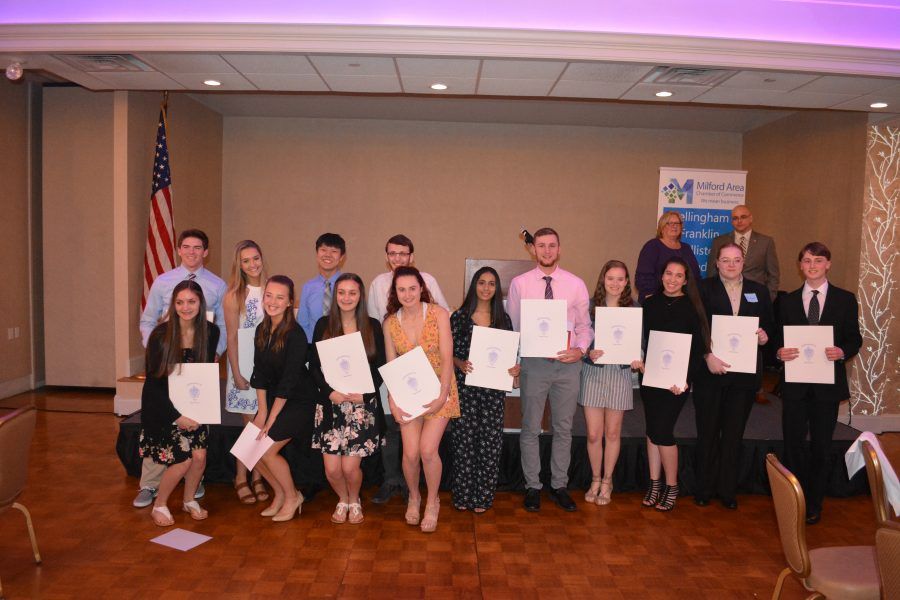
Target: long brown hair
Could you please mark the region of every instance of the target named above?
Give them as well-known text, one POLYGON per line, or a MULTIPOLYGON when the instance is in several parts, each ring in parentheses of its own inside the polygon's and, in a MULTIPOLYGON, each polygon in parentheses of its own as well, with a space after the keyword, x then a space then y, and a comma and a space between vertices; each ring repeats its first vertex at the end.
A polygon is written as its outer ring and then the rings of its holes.
POLYGON ((181 291, 188 290, 199 298, 199 311, 193 320, 194 330, 193 343, 191 347, 196 362, 207 362, 209 329, 206 314, 206 304, 202 289, 194 280, 185 280, 180 282, 174 287, 165 319, 164 328, 159 327, 151 334, 151 338, 159 337, 160 352, 158 365, 151 365, 151 350, 155 345, 148 340, 145 362, 145 371, 150 375, 161 378, 172 373, 176 365, 182 362, 183 349, 181 343, 182 337, 181 320, 176 311, 176 298, 181 291))
POLYGON ((289 303, 280 322, 274 329, 271 316, 264 310, 264 318, 256 330, 255 345, 257 350, 263 350, 269 345, 274 352, 279 352, 283 349, 288 333, 295 327, 299 327, 293 313, 293 307, 295 303, 295 290, 294 283, 289 277, 282 275, 274 275, 267 280, 266 287, 274 283, 286 286, 289 292, 289 303))
POLYGON ((241 252, 246 249, 255 249, 259 254, 261 260, 260 281, 260 287, 265 288, 267 277, 267 267, 265 259, 261 249, 255 241, 251 240, 242 240, 236 244, 228 289, 226 294, 233 294, 236 301, 239 307, 239 314, 244 316, 246 309, 245 302, 247 294, 248 278, 241 268, 241 252))
POLYGON ((624 270, 626 275, 626 282, 618 301, 618 307, 629 307, 634 305, 634 300, 632 296, 631 282, 628 268, 624 262, 617 260, 610 260, 605 263, 600 272, 596 288, 592 300, 594 307, 606 307, 606 302, 605 277, 609 270, 616 268, 620 268, 624 270))
POLYGON ((431 295, 420 272, 417 268, 409 266, 399 267, 394 271, 387 304, 387 315, 395 314, 401 307, 396 291, 396 283, 398 278, 406 276, 412 276, 416 278, 421 287, 420 301, 424 303, 431 303, 432 299, 431 295))
MULTIPOLYGON (((700 322, 701 333, 704 346, 704 354, 709 353, 711 348, 711 337, 709 323, 706 311, 702 302, 695 278, 688 264, 681 257, 674 257, 667 260, 663 268, 663 275, 670 264, 677 264, 683 267, 685 274, 685 282, 682 287, 683 290, 688 297, 695 311, 700 322)), ((663 287, 661 282, 657 293, 663 295, 663 287)))
POLYGON ((357 329, 361 335, 366 350, 367 358, 373 359, 377 351, 373 329, 366 308, 365 288, 362 279, 355 273, 343 273, 336 280, 334 284, 334 295, 327 318, 327 324, 321 339, 330 339, 344 335, 341 311, 337 301, 337 290, 342 281, 352 281, 359 287, 359 301, 354 312, 357 329))

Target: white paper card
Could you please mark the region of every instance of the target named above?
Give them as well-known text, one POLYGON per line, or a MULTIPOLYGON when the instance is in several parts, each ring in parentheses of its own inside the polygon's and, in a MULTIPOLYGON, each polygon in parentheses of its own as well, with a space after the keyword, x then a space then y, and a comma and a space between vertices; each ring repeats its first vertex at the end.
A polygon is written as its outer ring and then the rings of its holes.
POLYGON ((596 360, 594 364, 625 365, 630 365, 633 361, 641 359, 642 315, 642 309, 638 307, 595 307, 595 337, 594 348, 603 350, 604 354, 596 360))
POLYGON ((521 357, 536 357, 555 358, 559 352, 567 349, 568 340, 567 321, 567 304, 565 300, 555 300, 521 299, 520 329, 521 357))
POLYGON ((346 394, 356 393, 363 394, 375 392, 374 382, 372 376, 361 333, 357 332, 317 342, 316 346, 320 360, 322 371, 326 381, 331 388, 341 393, 346 394))
POLYGON ((650 330, 645 363, 645 370, 643 380, 643 386, 668 389, 675 385, 681 388, 686 387, 692 336, 687 334, 650 330))
POLYGON ((420 416, 427 410, 425 406, 439 397, 440 393, 440 382, 421 347, 417 346, 410 351, 379 368, 382 377, 396 405, 402 410, 413 418, 420 416))
POLYGON ((206 317, 209 322, 214 323, 215 319, 215 312, 211 310, 207 310, 206 313, 206 317))
POLYGON ((200 534, 179 528, 175 528, 166 533, 156 537, 149 541, 181 551, 188 551, 212 539, 212 537, 200 534))
POLYGON ((712 315, 712 326, 711 331, 712 351, 714 355, 729 365, 728 372, 751 373, 756 373, 758 340, 756 332, 759 328, 759 317, 720 315, 712 315))
POLYGON ((784 347, 799 349, 800 353, 799 357, 793 360, 784 362, 785 368, 785 381, 793 383, 811 383, 834 384, 834 363, 825 357, 825 348, 834 346, 832 326, 784 326, 784 347))
POLYGON ((512 392, 513 378, 507 371, 516 364, 520 333, 488 327, 474 326, 469 351, 468 359, 472 364, 472 372, 466 374, 465 385, 512 392))
POLYGON ((256 464, 265 453, 275 442, 269 436, 265 436, 260 440, 256 439, 260 432, 259 428, 251 422, 246 425, 241 434, 229 452, 243 463, 248 469, 252 471, 256 464))
MULTIPOLYGON (((254 343, 255 335, 255 328, 243 328, 237 330, 238 336, 238 359, 240 374, 249 382, 252 376, 254 367, 255 347, 254 343)), ((257 400, 256 389, 251 387, 247 390, 240 390, 233 386, 233 393, 239 398, 255 404, 257 400)), ((232 384, 234 383, 232 375, 232 384)))
POLYGON ((221 424, 221 405, 219 371, 219 365, 215 363, 184 363, 177 367, 168 378, 169 396, 175 408, 181 415, 186 416, 201 424, 221 424))

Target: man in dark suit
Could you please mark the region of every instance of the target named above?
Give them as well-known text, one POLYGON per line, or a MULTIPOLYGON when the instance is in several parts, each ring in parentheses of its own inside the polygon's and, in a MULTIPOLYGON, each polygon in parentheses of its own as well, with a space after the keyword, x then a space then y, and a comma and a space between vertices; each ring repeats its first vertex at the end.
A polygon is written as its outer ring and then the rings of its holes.
MULTIPOLYGON (((815 524, 820 520, 828 473, 828 457, 840 402, 850 398, 845 362, 857 354, 862 344, 858 321, 858 304, 855 294, 828 283, 827 275, 831 265, 831 253, 824 244, 813 242, 806 245, 799 253, 799 266, 806 280, 803 286, 784 297, 779 304, 780 325, 829 325, 833 327, 834 345, 825 349, 826 358, 834 363, 834 384, 786 383, 782 375, 784 458, 785 465, 796 474, 804 486, 807 508, 807 524, 815 524), (808 428, 810 439, 810 459, 808 470, 805 465, 804 444, 808 428)), ((799 349, 783 347, 783 330, 779 330, 780 341, 776 356, 781 361, 795 360, 799 355, 799 349)))
POLYGON ((744 252, 744 262, 743 277, 763 285, 769 290, 770 300, 774 301, 778 291, 780 279, 780 272, 773 238, 752 230, 753 217, 746 205, 737 205, 732 211, 732 222, 734 231, 714 238, 708 260, 706 276, 711 278, 717 274, 716 258, 720 247, 727 243, 736 243, 744 252))

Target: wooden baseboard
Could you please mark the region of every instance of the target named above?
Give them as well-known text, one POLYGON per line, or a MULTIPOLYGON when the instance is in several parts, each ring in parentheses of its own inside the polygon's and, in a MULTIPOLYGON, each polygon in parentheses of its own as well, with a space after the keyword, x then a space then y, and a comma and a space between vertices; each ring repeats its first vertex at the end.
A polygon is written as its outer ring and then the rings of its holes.
POLYGON ((860 431, 869 431, 878 434, 885 432, 893 432, 900 431, 900 414, 883 414, 875 416, 869 415, 852 415, 852 418, 843 412, 838 416, 838 421, 860 431))

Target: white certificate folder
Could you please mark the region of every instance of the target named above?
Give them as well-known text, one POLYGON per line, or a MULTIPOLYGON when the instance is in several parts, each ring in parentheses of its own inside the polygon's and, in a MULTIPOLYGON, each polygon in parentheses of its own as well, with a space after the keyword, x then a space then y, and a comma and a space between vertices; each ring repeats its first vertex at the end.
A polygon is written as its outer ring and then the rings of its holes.
POLYGON ((176 410, 181 414, 201 424, 221 424, 221 405, 219 371, 219 365, 215 363, 185 363, 177 366, 173 372, 168 378, 169 396, 176 410))
POLYGON ((520 309, 521 357, 533 357, 556 358, 559 352, 567 349, 568 343, 567 316, 567 304, 565 300, 522 299, 520 309))
POLYGON ((265 436, 260 440, 256 439, 261 430, 250 421, 245 427, 241 434, 229 452, 240 460, 249 470, 253 470, 256 464, 265 453, 275 442, 269 437, 265 436))
POLYGON ((712 351, 714 355, 729 365, 727 372, 756 373, 758 340, 756 332, 759 328, 759 317, 720 315, 713 315, 711 331, 712 351))
POLYGON ((625 365, 630 365, 633 361, 641 359, 642 315, 642 309, 638 307, 595 307, 595 337, 594 348, 603 350, 604 354, 596 360, 594 364, 625 365))
POLYGON ((332 389, 344 394, 356 393, 360 394, 375 393, 375 387, 361 334, 357 332, 317 342, 316 346, 325 380, 332 389))
POLYGON ((396 405, 404 412, 408 414, 413 418, 420 416, 427 410, 425 406, 438 398, 440 394, 440 382, 421 347, 417 345, 414 349, 382 366, 379 371, 396 405))
POLYGON ((513 378, 507 371, 515 366, 520 335, 519 333, 488 327, 474 326, 469 351, 468 359, 472 364, 472 372, 466 374, 465 385, 512 392, 513 378))
POLYGON ((666 332, 651 330, 649 336, 643 381, 643 386, 665 389, 670 389, 673 385, 682 388, 686 387, 692 337, 688 334, 666 332))
POLYGON ((825 348, 834 346, 832 326, 784 326, 784 347, 799 349, 800 354, 798 358, 784 362, 785 370, 785 381, 792 383, 809 383, 834 384, 834 363, 825 357, 825 348))

